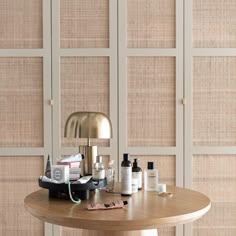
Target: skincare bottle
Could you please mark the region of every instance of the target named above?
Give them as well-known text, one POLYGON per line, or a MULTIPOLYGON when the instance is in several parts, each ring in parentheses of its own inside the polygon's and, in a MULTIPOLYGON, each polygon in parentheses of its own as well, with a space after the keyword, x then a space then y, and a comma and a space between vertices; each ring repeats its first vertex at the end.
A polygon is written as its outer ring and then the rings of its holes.
POLYGON ((121 195, 124 196, 131 196, 132 194, 132 164, 129 159, 129 155, 130 154, 127 153, 123 154, 123 160, 121 164, 121 195))
POLYGON ((106 170, 106 177, 107 181, 106 190, 108 192, 113 192, 114 188, 115 175, 115 171, 114 166, 113 167, 114 161, 112 160, 110 160, 108 164, 108 168, 106 170))
POLYGON ((94 180, 98 180, 105 179, 105 170, 104 166, 102 162, 102 156, 96 156, 96 162, 94 164, 92 171, 93 172, 92 175, 94 180))
POLYGON ((154 163, 152 162, 148 162, 147 165, 147 169, 145 169, 144 174, 144 190, 147 191, 156 191, 158 183, 158 170, 154 168, 154 163))
POLYGON ((141 190, 142 188, 142 169, 139 167, 138 166, 137 158, 135 158, 133 163, 132 172, 132 176, 133 180, 134 178, 138 179, 138 190, 141 190))

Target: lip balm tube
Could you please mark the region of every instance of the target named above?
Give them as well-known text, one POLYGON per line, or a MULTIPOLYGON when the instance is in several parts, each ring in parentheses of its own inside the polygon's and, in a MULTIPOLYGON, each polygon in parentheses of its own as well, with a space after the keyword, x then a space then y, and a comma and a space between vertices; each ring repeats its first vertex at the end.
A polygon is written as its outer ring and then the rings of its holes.
POLYGON ((121 200, 117 201, 116 201, 108 203, 104 203, 88 204, 87 209, 90 210, 105 210, 112 209, 123 208, 125 204, 126 206, 128 203, 128 201, 124 201, 121 200))

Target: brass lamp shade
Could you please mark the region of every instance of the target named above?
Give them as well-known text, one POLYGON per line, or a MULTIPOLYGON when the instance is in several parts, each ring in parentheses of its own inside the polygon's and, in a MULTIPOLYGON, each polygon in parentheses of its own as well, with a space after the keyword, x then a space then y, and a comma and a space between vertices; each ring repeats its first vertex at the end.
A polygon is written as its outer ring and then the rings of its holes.
POLYGON ((90 146, 90 138, 103 139, 108 139, 112 137, 112 127, 110 119, 104 114, 100 112, 75 112, 70 115, 67 120, 65 126, 65 131, 64 136, 68 138, 87 138, 88 142, 86 146, 79 146, 79 150, 84 156, 84 158, 81 170, 82 175, 92 175, 92 168, 95 162, 98 151, 97 146, 90 146))
POLYGON ((110 119, 103 113, 99 112, 75 112, 70 115, 66 121, 65 130, 64 136, 70 138, 89 138, 108 139, 112 137, 112 127, 110 119))

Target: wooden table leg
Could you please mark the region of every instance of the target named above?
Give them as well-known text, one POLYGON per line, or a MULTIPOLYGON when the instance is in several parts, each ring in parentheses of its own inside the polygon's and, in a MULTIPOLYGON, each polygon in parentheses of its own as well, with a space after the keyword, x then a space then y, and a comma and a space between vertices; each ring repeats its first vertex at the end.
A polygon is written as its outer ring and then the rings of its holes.
POLYGON ((101 231, 89 230, 85 230, 83 229, 80 235, 83 236, 158 236, 158 234, 157 229, 144 230, 136 231, 101 231))

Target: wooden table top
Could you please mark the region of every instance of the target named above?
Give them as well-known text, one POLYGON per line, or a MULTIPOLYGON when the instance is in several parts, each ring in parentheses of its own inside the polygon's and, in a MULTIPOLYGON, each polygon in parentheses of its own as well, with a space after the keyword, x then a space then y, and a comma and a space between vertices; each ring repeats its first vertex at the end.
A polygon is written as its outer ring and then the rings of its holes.
POLYGON ((119 194, 111 193, 107 193, 103 190, 96 190, 92 193, 90 193, 90 200, 82 200, 81 204, 76 205, 69 200, 56 199, 48 198, 48 190, 44 189, 32 193, 25 198, 25 207, 34 216, 46 222, 69 227, 94 230, 108 230, 121 231, 152 229, 164 226, 171 226, 185 223, 193 221, 203 216, 210 209, 211 203, 208 197, 198 192, 192 190, 171 186, 167 186, 167 191, 173 193, 173 197, 164 197, 158 196, 157 192, 146 192, 142 190, 137 193, 133 193, 131 197, 123 197, 119 194), (88 203, 92 202, 93 203, 106 203, 120 199, 129 201, 127 205, 120 209, 106 210, 88 211, 86 207, 88 203))

